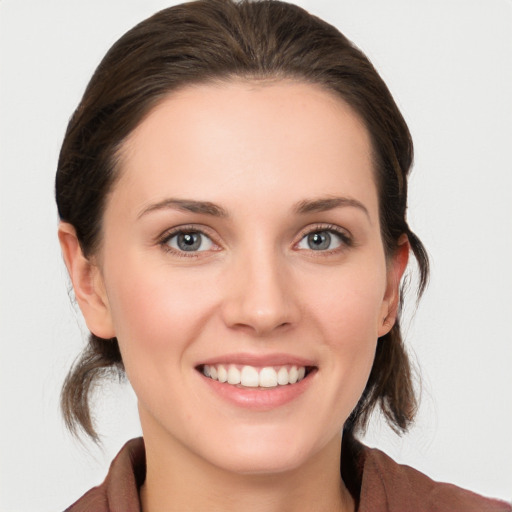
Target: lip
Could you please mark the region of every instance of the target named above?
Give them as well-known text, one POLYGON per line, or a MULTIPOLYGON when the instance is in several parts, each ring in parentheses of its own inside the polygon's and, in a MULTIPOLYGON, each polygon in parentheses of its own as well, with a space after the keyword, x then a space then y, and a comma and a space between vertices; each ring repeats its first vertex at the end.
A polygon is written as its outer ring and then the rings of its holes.
POLYGON ((310 386, 319 368, 312 360, 286 354, 259 355, 238 353, 236 354, 227 354, 202 361, 196 366, 197 375, 208 389, 212 393, 236 407, 257 411, 269 411, 285 405, 300 397, 310 386), (305 378, 294 384, 269 388, 247 388, 217 381, 203 375, 199 368, 206 364, 210 365, 221 364, 247 365, 257 367, 279 366, 288 365, 305 366, 309 370, 305 378))
POLYGON ((223 364, 245 365, 257 367, 279 366, 292 365, 310 367, 316 367, 317 365, 314 360, 305 358, 283 353, 269 354, 231 353, 233 354, 226 354, 208 359, 199 361, 195 366, 223 364))

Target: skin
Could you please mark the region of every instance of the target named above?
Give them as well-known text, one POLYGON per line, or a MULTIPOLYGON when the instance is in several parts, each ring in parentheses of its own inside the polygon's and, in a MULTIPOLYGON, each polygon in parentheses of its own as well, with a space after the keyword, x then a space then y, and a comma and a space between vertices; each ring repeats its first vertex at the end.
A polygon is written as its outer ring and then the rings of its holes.
POLYGON ((144 511, 203 510, 259 510, 274 511, 354 510, 354 503, 338 474, 342 426, 360 397, 370 373, 378 338, 389 331, 396 317, 399 281, 407 263, 408 242, 402 239, 394 257, 386 259, 380 232, 377 195, 368 133, 359 118, 342 100, 316 85, 288 81, 262 82, 236 81, 190 87, 168 95, 132 133, 122 148, 119 179, 107 201, 100 252, 91 260, 83 258, 72 226, 62 223, 58 233, 81 310, 91 331, 104 338, 117 337, 128 376, 138 398, 140 418, 146 444, 148 473, 141 495, 144 511), (283 405, 256 410, 232 403, 214 391, 196 367, 206 360, 239 353, 267 357, 278 353, 306 359, 315 367, 303 392, 283 405), (180 252, 174 228, 204 232, 202 251, 180 252), (331 234, 331 244, 327 250, 312 250, 307 234, 331 234), (190 204, 172 202, 168 199, 214 203, 221 211, 190 211, 190 204))

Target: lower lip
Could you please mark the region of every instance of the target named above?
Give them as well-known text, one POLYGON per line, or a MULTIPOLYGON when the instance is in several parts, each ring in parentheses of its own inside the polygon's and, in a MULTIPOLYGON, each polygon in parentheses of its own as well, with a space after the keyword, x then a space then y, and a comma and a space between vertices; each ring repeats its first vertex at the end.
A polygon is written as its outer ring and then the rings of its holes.
POLYGON ((228 401, 239 407, 256 410, 264 411, 273 409, 284 405, 296 399, 306 391, 312 382, 316 370, 312 370, 304 379, 297 383, 269 388, 246 388, 219 382, 203 375, 199 374, 212 391, 228 401))

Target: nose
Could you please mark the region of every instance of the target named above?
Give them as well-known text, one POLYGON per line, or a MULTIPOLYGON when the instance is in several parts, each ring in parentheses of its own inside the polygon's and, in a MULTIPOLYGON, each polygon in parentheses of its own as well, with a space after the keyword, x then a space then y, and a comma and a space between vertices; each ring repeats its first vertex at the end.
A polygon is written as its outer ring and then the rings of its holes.
POLYGON ((223 320, 228 327, 247 331, 261 337, 290 327, 296 324, 300 315, 300 309, 294 293, 293 278, 283 258, 269 250, 241 255, 229 270, 228 284, 222 307, 223 320))

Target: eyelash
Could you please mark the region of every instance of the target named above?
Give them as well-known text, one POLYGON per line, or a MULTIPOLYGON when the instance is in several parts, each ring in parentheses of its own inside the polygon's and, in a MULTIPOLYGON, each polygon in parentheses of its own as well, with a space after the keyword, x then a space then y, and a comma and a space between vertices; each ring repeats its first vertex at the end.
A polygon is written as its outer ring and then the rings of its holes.
POLYGON ((199 234, 209 239, 213 245, 218 247, 218 245, 210 234, 203 228, 192 225, 186 225, 177 227, 165 232, 158 238, 157 242, 164 251, 180 257, 189 258, 198 258, 201 252, 208 252, 206 251, 187 251, 177 250, 169 245, 170 240, 178 235, 195 234, 199 234))
MULTIPOLYGON (((354 241, 351 235, 345 230, 333 224, 318 224, 309 226, 300 232, 299 239, 294 245, 294 248, 308 236, 317 233, 334 233, 341 241, 341 246, 328 250, 320 250, 316 251, 312 249, 308 250, 318 256, 334 254, 345 251, 346 249, 355 246, 354 241)), ((171 253, 179 257, 191 258, 195 258, 199 257, 201 252, 208 252, 206 251, 181 251, 169 246, 169 241, 177 235, 186 234, 198 234, 206 237, 211 241, 213 245, 219 247, 212 236, 203 228, 192 225, 186 225, 177 227, 165 232, 158 238, 157 242, 165 252, 171 253)))
POLYGON ((340 253, 355 245, 354 241, 351 235, 345 230, 336 225, 330 224, 317 224, 312 226, 309 226, 302 231, 299 236, 299 241, 294 245, 296 246, 308 236, 317 233, 334 233, 341 241, 341 246, 330 250, 321 250, 315 251, 311 248, 310 253, 316 253, 315 256, 323 256, 340 253))

